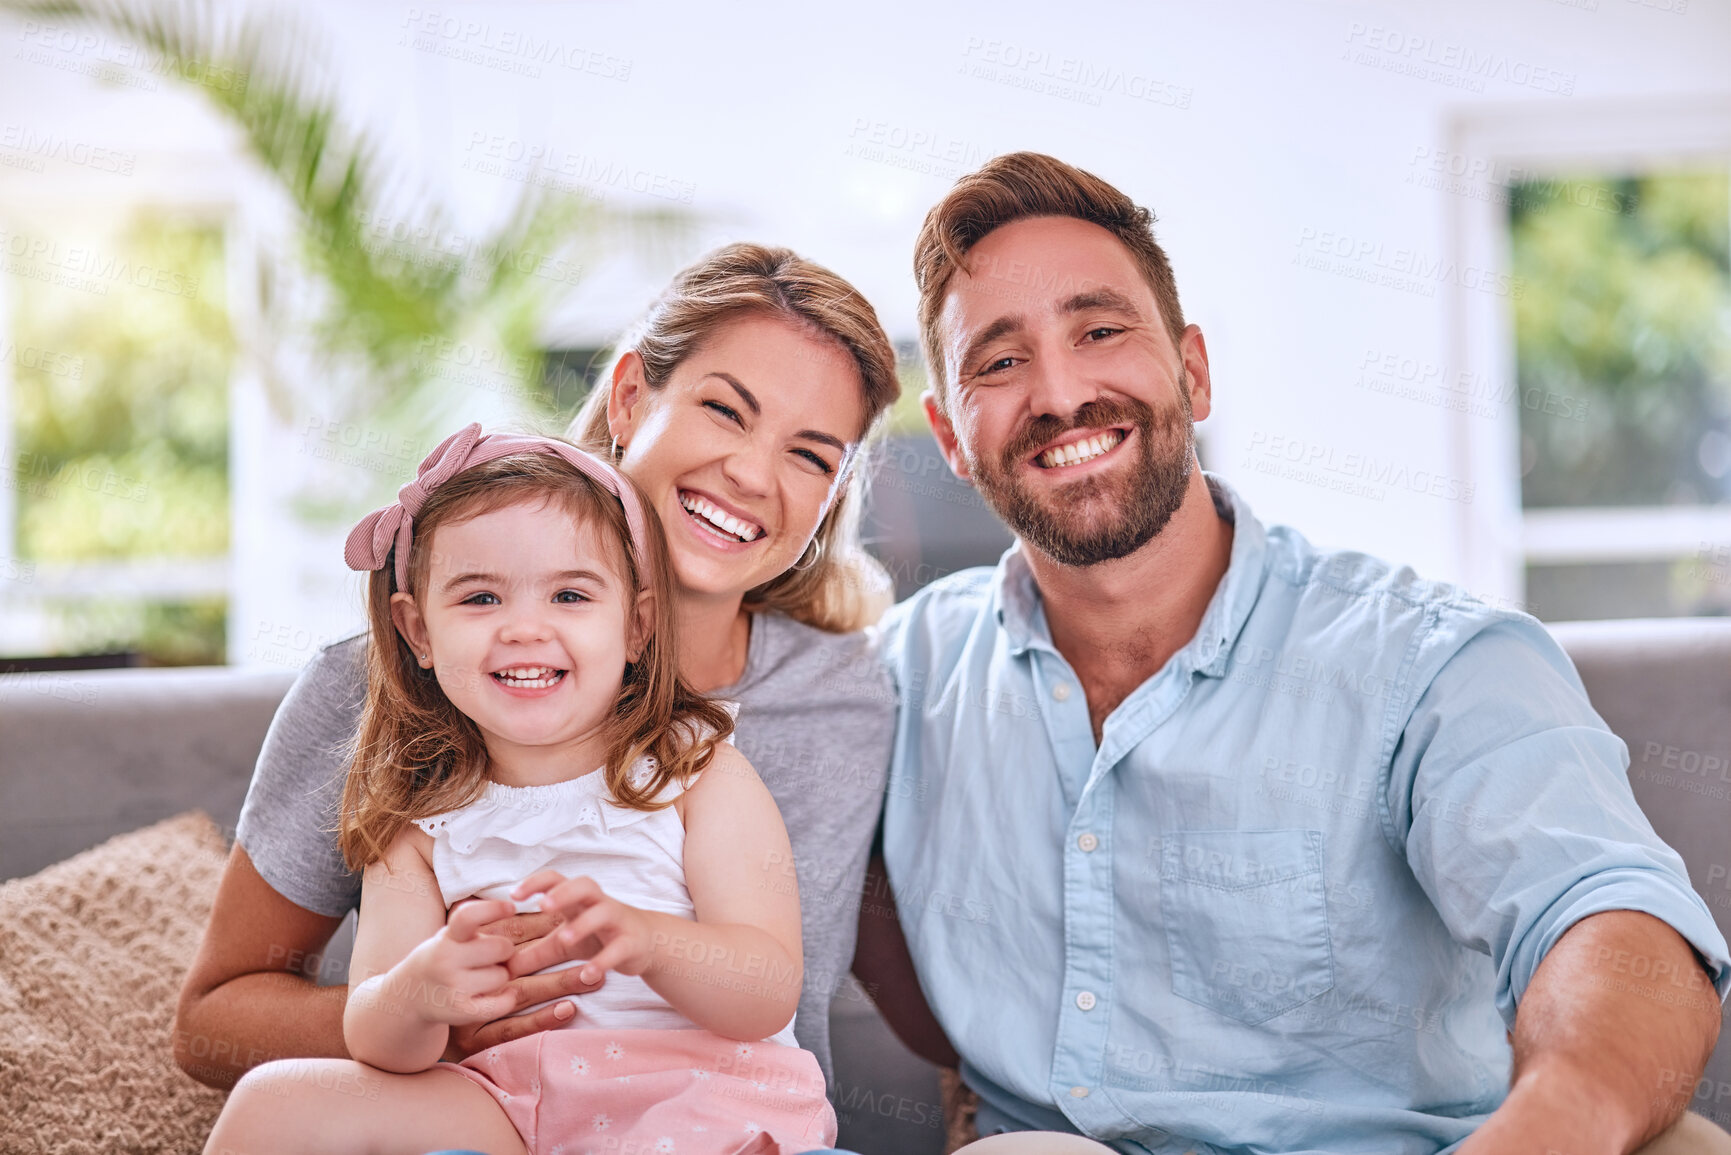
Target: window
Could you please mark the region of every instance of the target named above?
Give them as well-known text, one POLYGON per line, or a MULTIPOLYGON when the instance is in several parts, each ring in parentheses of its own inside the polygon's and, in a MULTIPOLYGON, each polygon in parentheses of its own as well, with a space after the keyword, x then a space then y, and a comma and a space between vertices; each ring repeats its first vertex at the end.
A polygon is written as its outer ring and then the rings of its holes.
POLYGON ((1479 591, 1520 604, 1545 620, 1731 613, 1731 139, 1731 112, 1711 101, 1669 98, 1590 106, 1521 106, 1476 110, 1457 119, 1446 147, 1480 181, 1451 199, 1452 258, 1508 277, 1517 290, 1506 298, 1458 291, 1452 295, 1450 357, 1458 379, 1483 385, 1484 406, 1461 406, 1451 418, 1457 465, 1476 485, 1481 499, 1458 513, 1466 584, 1479 591))
POLYGON ((1527 532, 1527 597, 1551 617, 1592 618, 1724 613, 1731 609, 1731 585, 1712 563, 1718 553, 1714 522, 1731 500, 1731 185, 1723 168, 1652 170, 1637 176, 1588 175, 1513 183, 1509 204, 1511 268, 1525 290, 1513 303, 1522 500, 1527 532))
POLYGON ((125 660, 180 664, 224 662, 229 540, 228 389, 234 347, 226 309, 223 232, 205 220, 145 211, 101 232, 48 220, 0 227, 10 307, 0 331, 10 382, 11 436, 1 438, 10 541, 0 543, 11 574, 0 597, 4 656, 108 653, 125 660))

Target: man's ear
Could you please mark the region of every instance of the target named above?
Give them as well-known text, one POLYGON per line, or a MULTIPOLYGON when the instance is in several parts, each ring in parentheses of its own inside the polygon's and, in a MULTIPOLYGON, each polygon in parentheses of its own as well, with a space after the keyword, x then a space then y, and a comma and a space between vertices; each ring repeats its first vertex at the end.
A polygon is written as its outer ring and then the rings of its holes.
POLYGON ((955 475, 963 481, 971 481, 965 457, 960 453, 957 438, 951 421, 940 406, 935 392, 929 389, 921 395, 922 405, 940 451, 955 475))
POLYGON ((645 589, 638 593, 631 620, 628 624, 626 644, 627 660, 632 663, 639 661, 654 633, 656 600, 652 590, 645 589))
POLYGON ((607 417, 610 436, 623 448, 627 446, 641 417, 643 402, 649 392, 642 357, 636 351, 626 351, 614 365, 607 407, 607 417))
POLYGON ((1190 405, 1193 419, 1197 421, 1205 419, 1211 412, 1212 387, 1208 356, 1203 335, 1198 325, 1191 324, 1187 326, 1182 336, 1179 349, 1183 367, 1189 378, 1190 405))
POLYGON ((417 604, 410 594, 398 592, 391 595, 391 615, 398 632, 411 647, 418 663, 423 668, 432 668, 430 639, 422 616, 417 604))

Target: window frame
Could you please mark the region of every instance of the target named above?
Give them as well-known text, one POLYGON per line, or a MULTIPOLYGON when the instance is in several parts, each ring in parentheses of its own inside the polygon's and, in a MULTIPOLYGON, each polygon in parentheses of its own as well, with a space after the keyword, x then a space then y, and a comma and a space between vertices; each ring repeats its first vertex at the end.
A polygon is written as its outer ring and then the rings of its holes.
MULTIPOLYGON (((1519 414, 1515 407, 1501 406, 1490 420, 1450 411, 1447 440, 1451 466, 1476 483, 1477 500, 1457 512, 1457 548, 1469 586, 1518 602, 1525 597, 1525 571, 1528 564, 1564 565, 1676 559, 1731 546, 1731 504, 1526 510, 1521 506, 1519 414)), ((1448 127, 1449 147, 1455 154, 1490 162, 1493 174, 1517 169, 1531 177, 1578 175, 1584 170, 1611 173, 1714 165, 1731 167, 1731 100, 1717 94, 1608 102, 1537 103, 1478 107, 1455 116, 1448 127)), ((1457 283, 1447 297, 1450 363, 1510 384, 1517 380, 1512 312, 1506 299, 1472 291, 1457 283)), ((1507 198, 1452 198, 1448 207, 1451 254, 1461 268, 1478 267, 1498 276, 1512 272, 1507 198)))

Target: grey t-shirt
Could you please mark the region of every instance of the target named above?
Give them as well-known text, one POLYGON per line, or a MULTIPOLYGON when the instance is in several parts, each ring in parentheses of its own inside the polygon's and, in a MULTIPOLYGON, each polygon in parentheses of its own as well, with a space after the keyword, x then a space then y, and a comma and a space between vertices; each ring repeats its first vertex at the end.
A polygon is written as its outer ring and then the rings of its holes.
MULTIPOLYGON (((863 633, 830 634, 767 611, 754 616, 745 670, 738 684, 717 693, 739 704, 735 743, 756 769, 779 806, 791 840, 801 904, 805 974, 794 1030, 801 1045, 815 1054, 830 1082, 829 1003, 851 966, 867 855, 882 802, 894 725, 895 691, 863 633)), ((357 729, 365 692, 365 637, 355 637, 327 646, 310 662, 287 694, 268 731, 239 821, 237 836, 264 880, 291 902, 318 913, 340 917, 359 904, 360 878, 343 864, 334 838, 346 767, 340 750, 357 729)))

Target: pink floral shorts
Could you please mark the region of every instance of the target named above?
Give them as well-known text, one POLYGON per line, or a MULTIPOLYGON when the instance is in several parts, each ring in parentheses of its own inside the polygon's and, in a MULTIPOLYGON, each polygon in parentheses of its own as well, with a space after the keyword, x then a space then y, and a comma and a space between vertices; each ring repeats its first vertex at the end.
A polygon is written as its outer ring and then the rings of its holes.
POLYGON ((788 1155, 834 1145, 837 1118, 827 1099, 821 1070, 810 1051, 766 1042, 741 1043, 701 1030, 643 1030, 553 1029, 481 1051, 459 1064, 440 1064, 480 1084, 500 1103, 533 1155, 788 1155))

